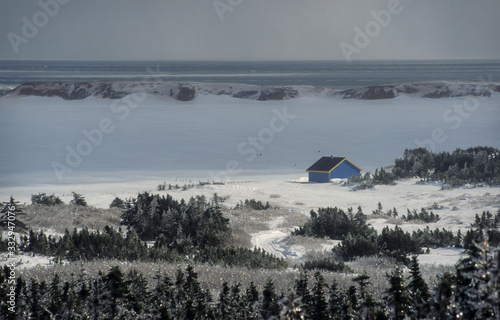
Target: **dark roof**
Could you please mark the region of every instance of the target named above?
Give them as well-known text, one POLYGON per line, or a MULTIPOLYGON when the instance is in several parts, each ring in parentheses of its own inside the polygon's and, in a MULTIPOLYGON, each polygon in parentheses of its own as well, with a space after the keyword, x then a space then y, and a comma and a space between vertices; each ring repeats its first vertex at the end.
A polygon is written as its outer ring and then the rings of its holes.
POLYGON ((347 158, 343 157, 324 156, 317 161, 311 166, 306 170, 309 171, 325 171, 327 172, 331 170, 339 164, 345 159, 347 158))

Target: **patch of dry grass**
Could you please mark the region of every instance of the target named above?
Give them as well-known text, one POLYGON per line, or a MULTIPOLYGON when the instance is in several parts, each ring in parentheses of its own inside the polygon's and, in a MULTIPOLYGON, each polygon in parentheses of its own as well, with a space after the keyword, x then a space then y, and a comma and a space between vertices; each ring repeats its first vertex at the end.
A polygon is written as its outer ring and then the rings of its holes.
POLYGON ((101 209, 97 208, 63 204, 54 206, 34 205, 29 205, 24 208, 26 215, 23 219, 29 227, 35 230, 43 229, 45 230, 50 229, 59 233, 64 233, 65 229, 71 230, 75 228, 81 228, 86 227, 92 230, 102 230, 106 225, 118 227, 121 221, 121 209, 116 208, 106 209, 101 209))

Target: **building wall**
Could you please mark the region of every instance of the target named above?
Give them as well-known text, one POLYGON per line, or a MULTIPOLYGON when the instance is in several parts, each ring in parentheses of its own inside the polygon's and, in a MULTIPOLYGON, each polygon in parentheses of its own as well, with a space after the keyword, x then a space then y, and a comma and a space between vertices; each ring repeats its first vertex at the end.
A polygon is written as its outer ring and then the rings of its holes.
POLYGON ((309 172, 309 182, 328 182, 330 181, 328 173, 313 172, 309 172))
POLYGON ((360 170, 349 162, 348 161, 344 161, 339 165, 334 169, 334 170, 330 172, 330 179, 337 178, 348 178, 354 175, 358 175, 360 174, 360 170))

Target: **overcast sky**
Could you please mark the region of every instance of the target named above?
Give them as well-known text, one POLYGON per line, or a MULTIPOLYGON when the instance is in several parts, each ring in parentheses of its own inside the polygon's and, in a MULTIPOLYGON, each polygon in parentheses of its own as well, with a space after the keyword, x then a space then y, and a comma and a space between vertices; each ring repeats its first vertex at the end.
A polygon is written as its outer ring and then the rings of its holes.
POLYGON ((104 60, 108 59, 161 60, 292 60, 379 59, 500 58, 500 0, 401 0, 399 7, 393 0, 162 0, 0 0, 0 59, 69 59, 104 60), (378 22, 373 12, 390 14, 382 14, 378 22), (371 35, 356 35, 356 29, 371 35), (45 10, 39 3, 47 3, 45 10))

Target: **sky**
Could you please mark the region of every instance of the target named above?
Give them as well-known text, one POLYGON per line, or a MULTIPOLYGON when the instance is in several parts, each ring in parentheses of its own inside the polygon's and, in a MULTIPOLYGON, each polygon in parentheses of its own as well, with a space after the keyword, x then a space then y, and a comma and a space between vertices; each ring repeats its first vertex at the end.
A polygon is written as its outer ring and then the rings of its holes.
POLYGON ((500 59, 500 0, 319 0, 65 0, 0 0, 0 59, 76 60, 345 60, 396 59, 500 59))

